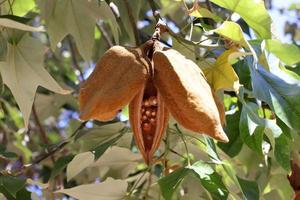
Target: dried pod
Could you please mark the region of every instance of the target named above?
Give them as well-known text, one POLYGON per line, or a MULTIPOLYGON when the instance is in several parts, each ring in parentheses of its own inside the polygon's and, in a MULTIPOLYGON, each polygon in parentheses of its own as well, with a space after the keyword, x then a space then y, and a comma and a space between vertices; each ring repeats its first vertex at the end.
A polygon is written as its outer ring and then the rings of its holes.
POLYGON ((95 119, 102 121, 111 120, 117 113, 117 112, 130 102, 133 98, 142 88, 147 79, 148 75, 149 65, 142 55, 143 54, 142 49, 139 48, 131 49, 119 46, 115 46, 110 48, 98 62, 93 72, 80 89, 79 102, 81 114, 80 117, 82 120, 95 119))
POLYGON ((203 133, 223 142, 228 142, 228 139, 223 130, 220 119, 220 115, 213 96, 212 90, 206 81, 200 68, 194 63, 186 58, 178 52, 169 48, 168 50, 162 50, 155 51, 153 55, 154 67, 154 82, 163 98, 168 109, 172 115, 181 125, 190 130, 203 133))
POLYGON ((133 131, 136 144, 140 150, 146 163, 151 164, 153 160, 153 156, 160 143, 166 128, 170 111, 174 118, 185 127, 191 130, 205 133, 216 139, 225 142, 228 140, 222 128, 221 122, 224 119, 224 110, 221 103, 217 99, 215 104, 214 96, 201 71, 192 61, 188 60, 175 50, 162 50, 158 43, 151 40, 138 48, 132 49, 117 46, 113 47, 107 51, 97 64, 96 68, 88 79, 82 86, 80 90, 79 100, 80 106, 80 116, 81 120, 96 119, 102 121, 112 119, 122 107, 129 103, 129 120, 133 131))

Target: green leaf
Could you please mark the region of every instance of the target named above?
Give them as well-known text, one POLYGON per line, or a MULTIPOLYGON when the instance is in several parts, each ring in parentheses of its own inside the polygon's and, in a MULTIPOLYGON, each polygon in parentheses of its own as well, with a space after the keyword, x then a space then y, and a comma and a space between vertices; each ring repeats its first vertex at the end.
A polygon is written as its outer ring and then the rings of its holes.
POLYGON ((92 52, 94 44, 94 29, 96 22, 99 18, 106 20, 111 20, 114 34, 117 38, 116 30, 118 29, 118 25, 112 12, 110 8, 105 1, 98 2, 97 0, 85 1, 87 0, 78 0, 74 1, 70 0, 38 0, 37 3, 41 10, 42 15, 44 18, 48 27, 48 33, 50 36, 51 49, 55 49, 58 42, 60 42, 66 35, 71 34, 74 38, 76 42, 79 52, 86 61, 90 60, 92 56, 92 52), (46 13, 52 13, 50 15, 46 13))
POLYGON ((179 186, 183 180, 185 176, 189 173, 190 170, 186 168, 180 168, 168 175, 160 179, 159 179, 158 183, 159 183, 161 189, 162 195, 165 199, 165 200, 169 200, 172 199, 173 194, 179 186))
POLYGON ((123 136, 125 132, 123 132, 116 137, 109 140, 98 146, 91 151, 93 151, 95 156, 95 160, 96 160, 103 155, 103 154, 108 148, 114 144, 123 136))
POLYGON ((126 192, 128 184, 125 180, 115 180, 111 178, 107 178, 103 183, 87 184, 79 185, 79 186, 67 189, 63 189, 55 192, 58 193, 63 193, 80 200, 95 199, 116 200, 124 199, 126 195, 126 192))
POLYGON ((24 179, 17 178, 12 176, 0 176, 0 186, 2 186, 14 197, 16 197, 18 191, 20 191, 23 187, 24 189, 25 183, 26 185, 26 180, 24 179))
POLYGON ((189 173, 192 173, 201 183, 206 190, 211 194, 213 199, 217 200, 218 199, 227 199, 228 193, 228 192, 222 181, 222 180, 221 176, 216 173, 209 165, 201 161, 199 161, 190 166, 178 169, 174 172, 160 179, 159 180, 158 182, 160 186, 163 197, 167 200, 173 199, 172 198, 172 196, 183 180, 189 173))
POLYGON ((237 43, 240 44, 245 47, 248 47, 247 41, 245 39, 241 28, 238 23, 227 21, 225 21, 220 27, 214 30, 216 33, 237 43))
POLYGON ((262 67, 258 64, 257 69, 250 67, 252 82, 253 92, 256 98, 267 103, 270 107, 283 122, 288 126, 297 130, 300 130, 300 82, 289 77, 288 75, 281 73, 280 77, 267 71, 262 67))
POLYGON ((267 39, 271 38, 271 23, 272 21, 264 5, 264 1, 258 0, 232 0, 228 1, 220 0, 212 0, 210 1, 220 6, 230 10, 239 14, 246 22, 258 35, 260 38, 267 39))
POLYGON ((276 160, 285 170, 290 171, 291 168, 290 163, 291 157, 290 152, 291 154, 291 147, 288 138, 283 134, 279 136, 281 137, 275 138, 275 148, 274 153, 276 160))
POLYGON ((15 158, 19 156, 15 153, 13 152, 12 152, 0 152, 0 156, 1 155, 7 158, 15 158))
POLYGON ((240 136, 239 127, 239 123, 237 123, 240 119, 241 112, 240 111, 236 111, 234 114, 230 115, 226 115, 226 121, 225 132, 229 139, 229 141, 228 143, 224 143, 218 142, 218 147, 222 149, 225 153, 231 157, 235 157, 241 150, 243 145, 243 142, 240 136))
POLYGON ((9 44, 8 47, 7 56, 5 62, 0 62, 0 70, 4 83, 9 87, 17 102, 23 115, 25 126, 27 128, 34 98, 36 90, 38 86, 42 86, 50 90, 58 93, 65 94, 69 93, 69 91, 62 89, 57 83, 51 76, 43 66, 44 52, 44 46, 38 39, 30 37, 26 34, 19 42, 18 44, 9 44))
POLYGON ((247 180, 237 177, 238 179, 238 181, 242 189, 245 199, 246 200, 259 200, 260 195, 259 195, 260 193, 258 185, 256 182, 247 180))
POLYGON ((27 13, 31 10, 35 8, 35 1, 33 0, 15 0, 13 3, 13 7, 12 5, 14 15, 21 16, 25 15, 27 13))
POLYGON ((243 102, 243 106, 240 121, 240 131, 241 137, 246 144, 253 150, 260 154, 262 154, 262 147, 263 137, 265 130, 266 129, 270 129, 272 133, 275 138, 280 136, 282 134, 282 130, 277 126, 275 121, 273 120, 269 120, 261 118, 257 114, 259 109, 258 105, 251 102, 247 103, 243 102))
POLYGON ((61 157, 56 161, 52 170, 50 178, 52 179, 54 178, 61 173, 61 171, 67 167, 68 163, 70 163, 74 157, 73 155, 69 155, 67 156, 63 156, 61 157))
POLYGON ((266 47, 267 51, 268 51, 276 56, 287 65, 293 65, 300 62, 300 48, 295 45, 282 43, 278 40, 274 40, 268 39, 270 40, 265 40, 266 47))
POLYGON ((228 191, 224 185, 222 181, 222 177, 215 172, 214 171, 209 165, 201 161, 199 161, 195 163, 188 169, 194 170, 193 171, 196 176, 200 181, 203 186, 211 195, 214 200, 219 200, 223 199, 226 200, 228 196, 228 191))

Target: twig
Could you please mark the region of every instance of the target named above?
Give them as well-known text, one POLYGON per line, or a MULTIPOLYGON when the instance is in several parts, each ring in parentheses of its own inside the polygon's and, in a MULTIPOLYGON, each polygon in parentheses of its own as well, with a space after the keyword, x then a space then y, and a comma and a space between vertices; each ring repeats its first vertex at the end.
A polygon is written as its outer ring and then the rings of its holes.
MULTIPOLYGON (((47 145, 49 144, 48 138, 47 137, 46 132, 44 128, 41 123, 36 111, 35 105, 33 104, 32 110, 33 112, 33 116, 36 124, 39 130, 42 142, 47 145)), ((51 159, 52 163, 55 163, 55 159, 53 155, 51 155, 51 159)))
POLYGON ((74 68, 79 71, 79 74, 82 82, 83 81, 86 79, 84 79, 84 75, 77 61, 76 56, 76 52, 75 47, 72 40, 70 36, 67 37, 71 53, 71 57, 74 68))
MULTIPOLYGON (((38 158, 32 161, 32 165, 37 164, 46 159, 50 156, 54 154, 58 151, 62 149, 65 146, 71 142, 71 140, 70 139, 66 139, 68 140, 64 141, 61 143, 55 148, 46 153, 39 156, 38 157, 38 158)), ((81 123, 81 124, 73 133, 70 137, 71 138, 75 136, 78 132, 79 131, 84 127, 87 122, 88 121, 81 123)))
MULTIPOLYGON (((186 43, 186 44, 202 48, 205 48, 209 50, 219 48, 223 48, 222 46, 218 45, 203 45, 197 42, 195 42, 187 40, 174 32, 166 25, 165 24, 168 33, 173 37, 180 42, 186 43)), ((161 19, 161 17, 157 10, 153 0, 148 0, 148 2, 150 6, 154 17, 158 24, 161 19)))
POLYGON ((113 43, 104 27, 102 23, 100 21, 98 24, 97 22, 97 27, 100 32, 101 32, 104 39, 108 46, 111 47, 113 46, 113 43))
POLYGON ((129 20, 133 29, 135 40, 137 46, 141 45, 140 44, 138 29, 137 30, 136 22, 133 15, 132 14, 133 12, 128 1, 129 0, 124 0, 125 5, 128 13, 129 20))
POLYGON ((190 161, 188 148, 185 140, 185 137, 179 128, 177 124, 175 124, 175 126, 182 140, 183 141, 187 156, 187 160, 188 166, 191 166, 191 162, 190 161))
POLYGON ((208 10, 212 12, 212 8, 211 3, 209 0, 205 0, 206 5, 208 10))

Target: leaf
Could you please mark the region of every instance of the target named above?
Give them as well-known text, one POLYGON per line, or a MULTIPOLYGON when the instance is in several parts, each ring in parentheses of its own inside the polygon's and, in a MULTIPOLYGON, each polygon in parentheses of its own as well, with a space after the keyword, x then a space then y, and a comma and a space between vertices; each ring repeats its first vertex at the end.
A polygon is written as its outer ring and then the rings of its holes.
POLYGON ((76 136, 75 139, 76 140, 80 141, 82 144, 81 150, 84 151, 88 151, 93 148, 97 147, 101 143, 108 140, 112 137, 119 133, 125 128, 125 124, 121 122, 116 122, 118 123, 113 123, 105 125, 99 126, 94 126, 93 128, 85 130, 80 131, 76 136))
POLYGON ((245 53, 236 51, 237 50, 228 50, 224 52, 217 58, 217 59, 214 65, 205 69, 204 68, 204 73, 208 81, 215 91, 222 89, 229 90, 238 91, 239 87, 239 79, 232 66, 230 62, 234 59, 239 57, 243 55, 245 55, 245 53))
POLYGON ((101 199, 110 200, 118 200, 122 199, 126 196, 126 192, 128 183, 126 181, 122 180, 116 180, 109 178, 102 182, 103 183, 88 184, 82 185, 68 189, 66 189, 60 190, 55 192, 58 193, 63 193, 68 195, 79 200, 97 200, 101 199))
POLYGON ((279 137, 282 133, 282 131, 279 126, 278 126, 274 120, 270 120, 264 119, 259 117, 257 113, 259 109, 258 105, 251 102, 247 103, 243 102, 243 106, 240 121, 240 129, 241 137, 246 144, 253 150, 260 154, 262 154, 262 146, 263 136, 266 129, 267 129, 271 130, 272 134, 275 138, 279 137))
POLYGON ((241 113, 240 111, 236 111, 234 114, 230 115, 226 115, 226 121, 225 132, 229 139, 229 141, 228 143, 224 143, 218 142, 218 147, 224 151, 225 153, 231 157, 235 157, 241 151, 243 144, 243 142, 240 136, 239 127, 239 123, 235 123, 239 121, 241 113))
POLYGON ((216 173, 209 165, 201 161, 197 161, 199 162, 194 163, 190 168, 194 173, 204 187, 211 195, 214 200, 219 200, 224 199, 226 200, 228 196, 228 191, 222 181, 222 180, 221 176, 216 173))
POLYGON ((77 105, 77 100, 71 95, 49 94, 51 95, 40 94, 37 94, 35 100, 35 108, 40 120, 45 120, 50 117, 52 116, 54 117, 58 117, 61 112, 61 108, 66 104, 76 107, 77 105), (51 106, 48 105, 53 105, 51 106))
POLYGON ((223 19, 218 16, 214 14, 209 10, 203 7, 201 7, 199 6, 197 1, 194 1, 193 7, 189 10, 188 11, 189 15, 194 17, 201 18, 210 18, 217 22, 223 21, 221 20, 223 19))
POLYGON ((89 166, 94 162, 94 154, 90 152, 85 152, 83 153, 77 154, 68 165, 67 168, 67 181, 69 181, 74 177, 77 175, 83 170, 89 166))
POLYGON ((239 24, 238 24, 234 22, 226 21, 219 27, 213 31, 220 35, 228 39, 232 40, 232 41, 241 45, 244 47, 248 48, 248 43, 245 39, 243 33, 243 32, 239 24))
POLYGON ((286 64, 289 65, 293 65, 300 62, 300 48, 295 45, 282 43, 278 40, 274 40, 268 39, 270 40, 265 40, 266 48, 266 50, 278 57, 278 58, 286 64))
POLYGON ((267 39, 271 38, 271 23, 272 21, 264 5, 264 1, 260 0, 232 0, 228 1, 218 0, 212 0, 210 1, 220 6, 233 11, 234 12, 238 13, 246 22, 258 35, 260 38, 267 39))
POLYGON ((93 151, 95 156, 95 160, 96 160, 101 157, 106 150, 111 146, 117 142, 124 134, 126 132, 123 132, 121 133, 117 136, 114 138, 113 138, 106 142, 94 148, 93 151))
POLYGON ((44 32, 44 29, 41 27, 34 27, 18 22, 8 18, 0 17, 0 26, 6 27, 9 28, 17 29, 25 31, 36 32, 44 32))
POLYGON ((259 188, 256 182, 243 179, 238 177, 238 181, 243 191, 244 196, 246 200, 259 200, 260 193, 259 188))
POLYGON ((160 186, 163 197, 167 200, 172 199, 173 194, 186 176, 190 173, 194 174, 201 183, 206 190, 211 194, 213 199, 227 199, 228 193, 228 192, 223 183, 220 175, 217 174, 209 165, 202 162, 203 161, 199 161, 190 166, 188 166, 184 168, 181 168, 170 174, 160 179, 158 182, 160 186))
POLYGON ((95 163, 90 166, 92 167, 96 167, 100 169, 106 169, 110 170, 108 172, 110 176, 117 178, 121 178, 123 179, 127 177, 137 166, 139 162, 142 158, 140 154, 134 153, 130 151, 130 150, 126 148, 122 148, 117 146, 113 146, 104 153, 95 163))
MULTIPOLYGON (((92 1, 80 0, 73 1, 71 0, 39 0, 37 3, 41 9, 42 15, 46 21, 46 25, 48 26, 48 31, 50 38, 51 48, 55 49, 58 42, 60 42, 66 35, 71 34, 74 38, 76 42, 79 52, 86 61, 90 60, 92 56, 92 52, 94 43, 94 29, 96 22, 99 18, 107 20, 111 20, 112 26, 115 29, 117 29, 118 26, 115 19, 113 14, 106 2, 104 1, 90 0, 92 1), (47 15, 46 12, 52 13, 51 15, 47 15), (48 5, 51 5, 50 11, 48 5)), ((113 32, 116 38, 117 37, 116 30, 115 30, 113 32)))
POLYGON ((291 169, 290 163, 291 157, 291 147, 288 138, 283 134, 276 138, 275 139, 275 148, 274 153, 276 160, 286 171, 290 171, 291 169))
POLYGON ((2 176, 1 174, 0 179, 0 186, 3 186, 12 196, 16 198, 17 192, 21 190, 25 186, 26 182, 26 180, 10 176, 2 176))
POLYGON ((178 169, 167 176, 163 177, 164 178, 159 179, 158 183, 161 189, 162 195, 163 196, 165 200, 169 200, 172 199, 173 194, 179 186, 183 180, 185 176, 189 173, 189 169, 185 168, 182 168, 178 169))
POLYGON ((63 156, 61 157, 56 161, 52 170, 50 178, 52 179, 54 178, 61 173, 62 170, 66 167, 67 167, 68 163, 70 163, 74 157, 73 155, 69 155, 67 156, 63 156))
POLYGON ((50 90, 58 93, 65 94, 69 93, 69 91, 62 89, 57 83, 50 75, 47 71, 43 66, 44 48, 41 42, 37 39, 25 35, 19 42, 18 44, 9 44, 7 53, 6 62, 0 62, 0 70, 4 83, 8 86, 15 98, 23 115, 25 127, 27 129, 30 114, 36 90, 38 86, 42 86, 50 90))
MULTIPOLYGON (((120 18, 123 24, 125 30, 129 37, 129 41, 134 45, 135 45, 135 38, 134 33, 130 20, 128 11, 126 7, 125 1, 114 0, 113 2, 116 4, 120 13, 120 18)), ((142 1, 138 0, 130 0, 130 2, 129 6, 130 6, 132 11, 131 15, 133 16, 135 22, 137 23, 139 19, 139 14, 142 7, 142 1)))
POLYGON ((262 67, 258 64, 257 69, 250 67, 252 82, 253 92, 256 98, 267 103, 270 107, 283 122, 288 126, 297 130, 300 130, 300 82, 289 77, 288 75, 281 73, 280 77, 274 74, 267 71, 262 67))
POLYGON ((27 13, 31 10, 35 8, 35 1, 33 0, 15 0, 12 7, 14 15, 21 16, 25 15, 27 13))

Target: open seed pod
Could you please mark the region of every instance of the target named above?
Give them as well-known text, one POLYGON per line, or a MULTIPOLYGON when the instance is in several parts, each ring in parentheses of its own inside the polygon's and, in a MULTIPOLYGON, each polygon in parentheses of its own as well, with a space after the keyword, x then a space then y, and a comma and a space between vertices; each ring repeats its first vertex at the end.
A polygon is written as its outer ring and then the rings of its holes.
POLYGON ((169 111, 179 123, 190 130, 203 133, 226 143, 228 139, 222 128, 221 122, 224 118, 224 111, 221 103, 214 100, 214 96, 202 72, 195 63, 187 59, 175 50, 170 49, 166 50, 160 47, 157 41, 150 40, 138 48, 127 48, 116 46, 108 50, 98 62, 96 68, 88 79, 82 86, 80 90, 79 100, 80 106, 80 118, 83 120, 96 119, 102 121, 112 119, 122 107, 129 103, 129 119, 133 131, 136 144, 140 150, 146 163, 150 165, 153 161, 153 155, 159 146, 168 122, 169 111))

